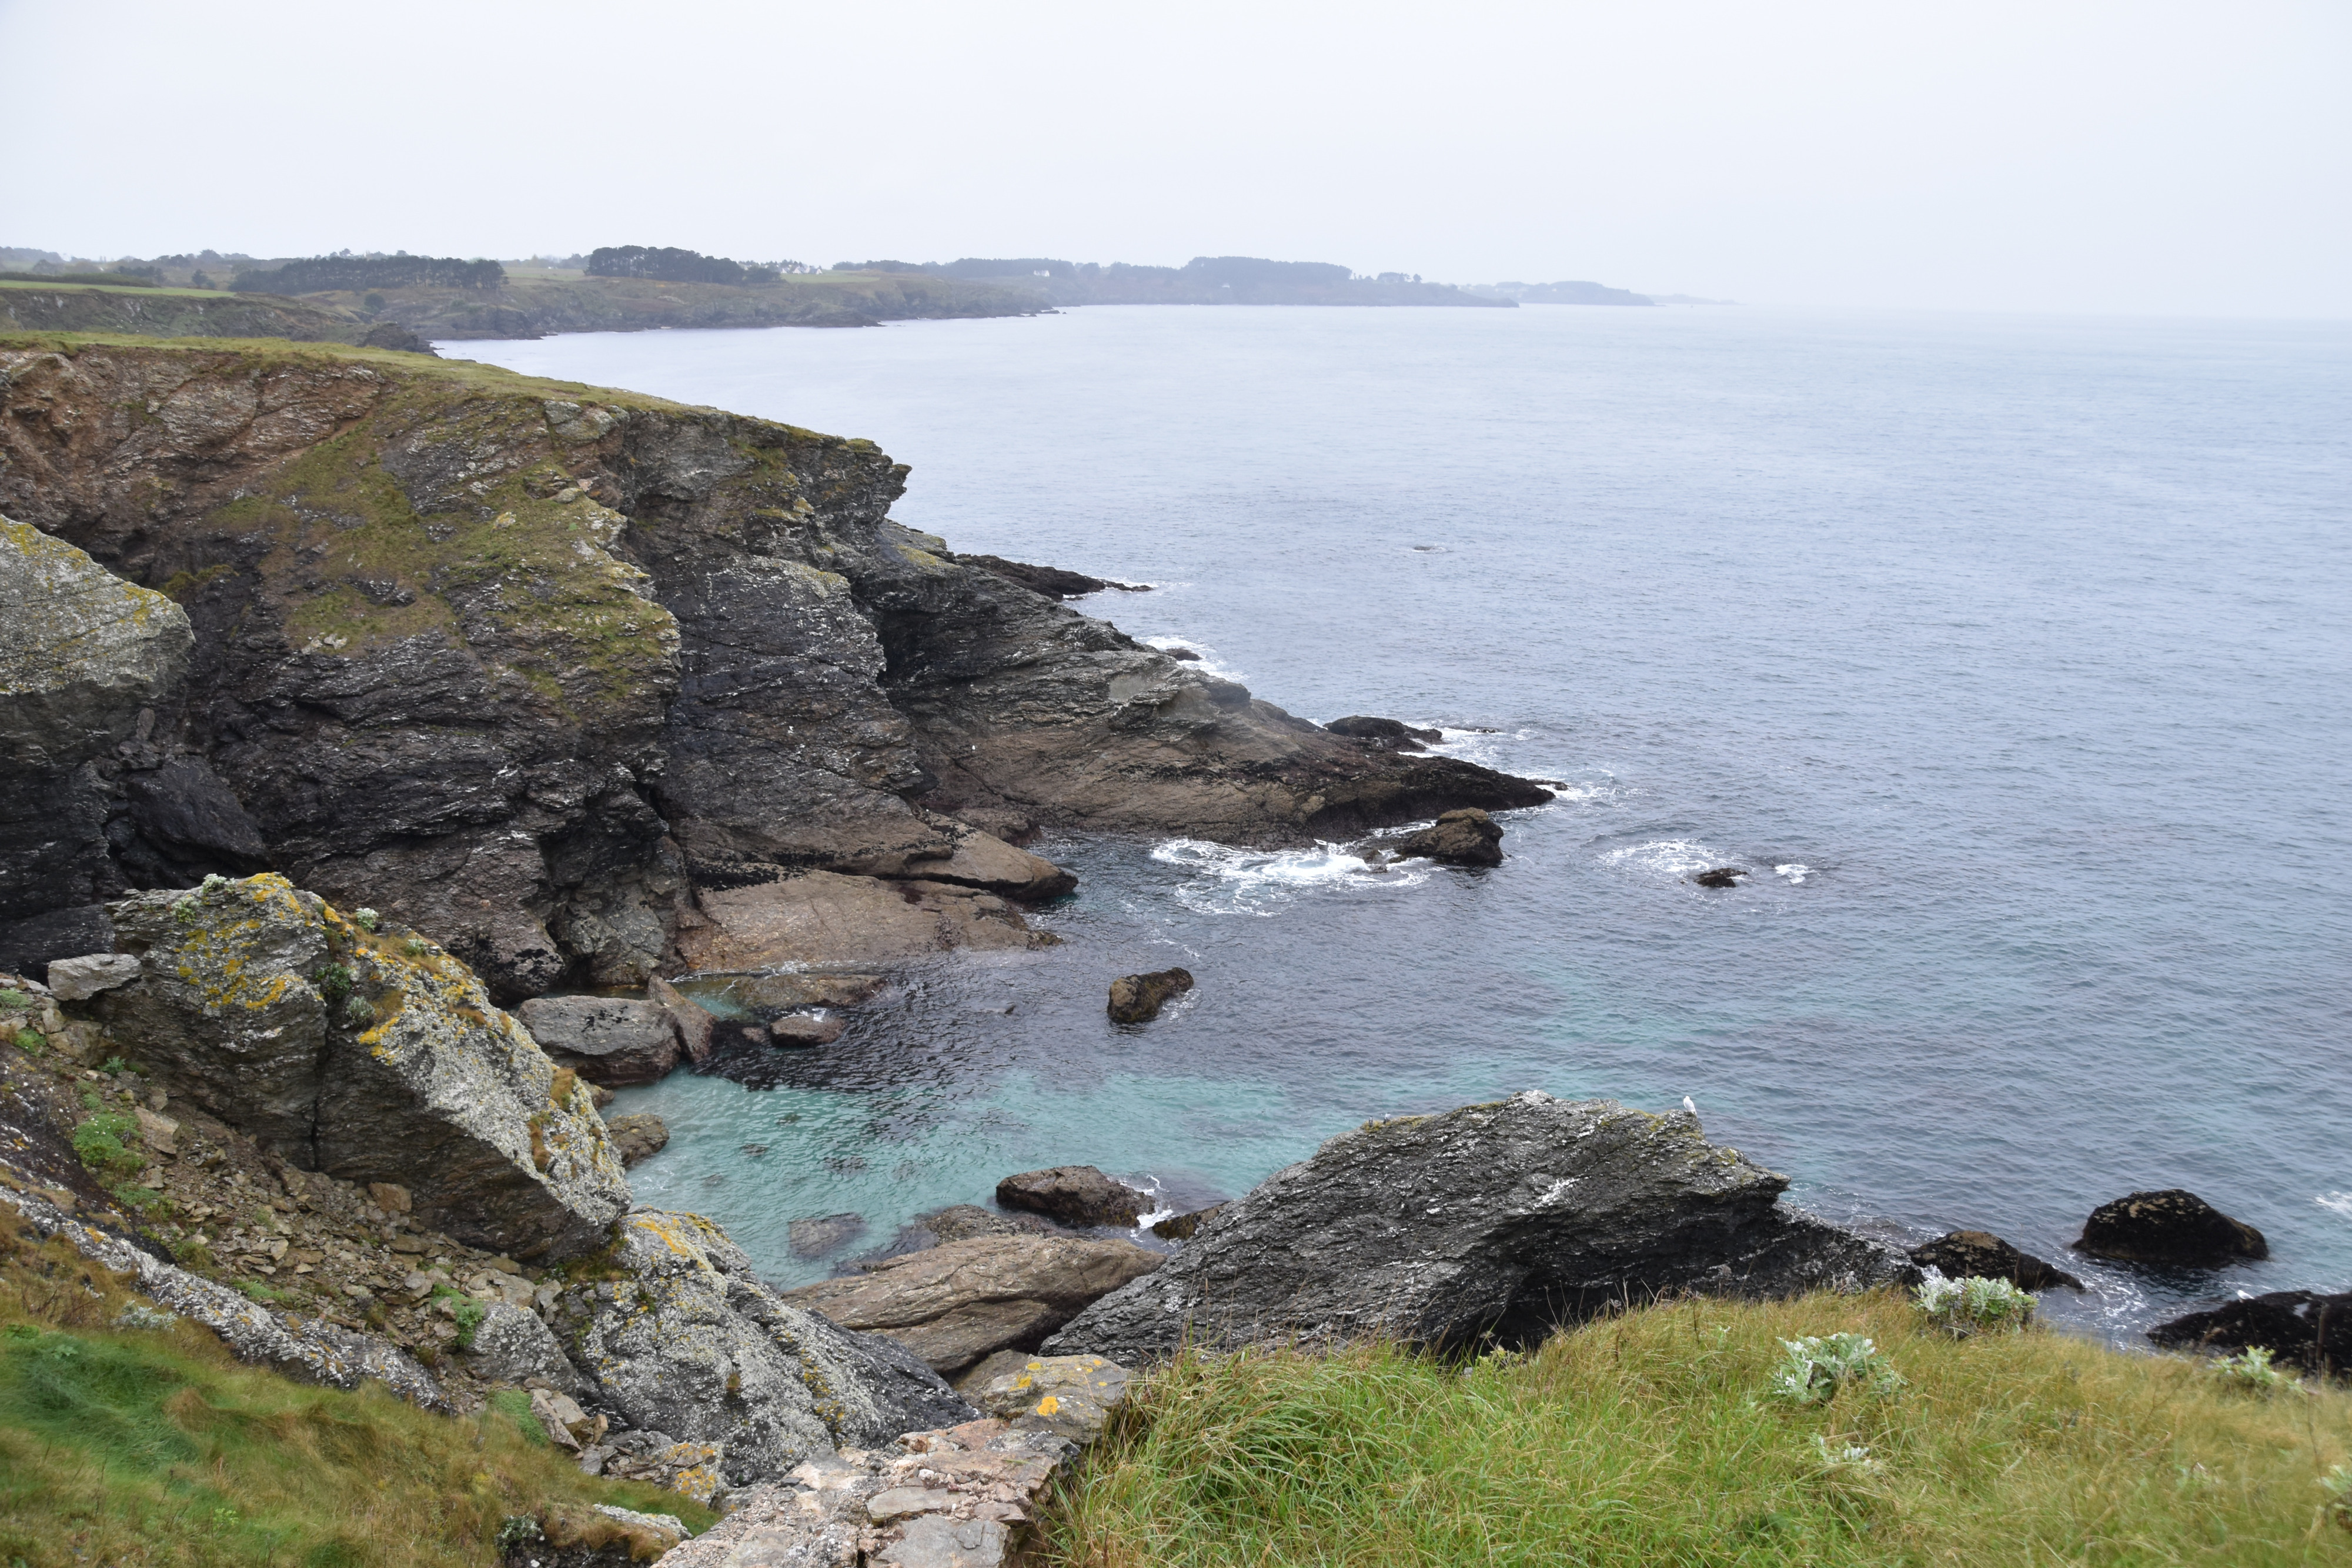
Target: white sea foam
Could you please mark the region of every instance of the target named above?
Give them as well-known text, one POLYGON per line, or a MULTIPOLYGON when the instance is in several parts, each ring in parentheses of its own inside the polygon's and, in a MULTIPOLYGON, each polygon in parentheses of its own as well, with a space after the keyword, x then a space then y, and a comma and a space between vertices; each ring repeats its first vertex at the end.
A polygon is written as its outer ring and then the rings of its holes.
POLYGON ((2352 1218, 2352 1192, 2337 1191, 2317 1195, 2315 1201, 2321 1207, 2347 1218, 2352 1218))
POLYGON ((1199 655, 1198 662, 1186 661, 1191 666, 1214 677, 1245 684, 1246 678, 1243 672, 1222 662, 1213 648, 1201 642, 1180 635, 1160 634, 1141 637, 1138 639, 1147 645, 1161 651, 1181 647, 1199 655))
POLYGON ((1315 849, 1275 852, 1244 849, 1179 838, 1154 846, 1151 859, 1195 873, 1174 890, 1175 898, 1187 908, 1202 914, 1273 916, 1280 905, 1308 893, 1392 890, 1421 885, 1430 875, 1429 862, 1417 861, 1377 873, 1361 857, 1335 843, 1319 843, 1315 849))
POLYGON ((1793 884, 1801 884, 1811 873, 1811 868, 1797 862, 1774 865, 1773 870, 1776 874, 1785 877, 1793 884))
POLYGON ((1601 861, 1607 865, 1626 867, 1638 872, 1675 878, 1725 863, 1724 857, 1696 841, 1678 839, 1653 841, 1623 847, 1603 854, 1601 861))

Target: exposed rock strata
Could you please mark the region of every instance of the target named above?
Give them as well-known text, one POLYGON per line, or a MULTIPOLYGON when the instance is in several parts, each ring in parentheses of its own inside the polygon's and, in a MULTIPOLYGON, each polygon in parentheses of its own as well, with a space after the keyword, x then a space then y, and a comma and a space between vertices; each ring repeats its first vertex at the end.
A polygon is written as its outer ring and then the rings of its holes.
POLYGON ((786 1291, 783 1300, 818 1312, 847 1328, 883 1333, 905 1345, 936 1371, 950 1376, 1003 1349, 1032 1350, 1086 1305, 1160 1266, 1162 1257, 1129 1243, 1019 1234, 956 1240, 882 1261, 861 1273, 786 1291))
POLYGON ((587 1087, 557 1069, 460 963, 422 939, 369 932, 274 873, 187 892, 144 893, 110 907, 120 946, 141 960, 142 978, 95 998, 92 1009, 159 1082, 295 1164, 353 1182, 395 1182, 409 1191, 418 1214, 451 1235, 520 1257, 562 1258, 595 1247, 630 1200, 627 1186, 587 1087))
POLYGON ((1532 805, 1546 790, 1463 762, 1370 752, 997 575, 949 559, 942 542, 887 519, 908 472, 866 441, 466 367, 334 350, 85 347, 0 350, 0 506, 136 582, 170 591, 194 626, 191 676, 106 768, 114 794, 106 840, 124 882, 162 886, 272 867, 343 904, 371 904, 446 942, 508 1000, 572 983, 640 985, 695 939, 698 964, 769 948, 705 926, 696 896, 765 887, 791 871, 894 875, 963 930, 950 898, 1050 895, 1051 876, 948 816, 1292 844, 1465 807, 1532 805))
POLYGON ((1443 1347, 1492 1336, 1527 1343, 1606 1304, 1681 1291, 1760 1296, 1916 1280, 1918 1272, 1896 1249, 1776 1206, 1787 1179, 1705 1139, 1693 1114, 1653 1115, 1609 1101, 1561 1102, 1531 1091, 1506 1102, 1364 1125, 1218 1210, 1161 1270, 1097 1301, 1045 1343, 1047 1354, 1095 1353, 1130 1365, 1171 1356, 1185 1342, 1215 1349, 1276 1338, 1326 1343, 1378 1333, 1443 1347))

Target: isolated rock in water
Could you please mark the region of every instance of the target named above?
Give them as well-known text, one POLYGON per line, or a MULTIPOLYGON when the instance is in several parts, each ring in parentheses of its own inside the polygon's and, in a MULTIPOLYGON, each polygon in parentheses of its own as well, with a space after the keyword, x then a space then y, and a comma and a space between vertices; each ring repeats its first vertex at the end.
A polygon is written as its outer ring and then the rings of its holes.
POLYGON ((1023 950, 1039 944, 1016 908, 1002 897, 978 890, 921 880, 891 881, 818 871, 772 882, 701 893, 700 904, 709 925, 679 932, 679 953, 698 970, 758 969, 797 964, 862 964, 929 956, 949 949, 1023 950))
POLYGON ((1163 1239, 1188 1240, 1197 1234, 1199 1228, 1223 1209, 1226 1205, 1217 1204, 1200 1210, 1174 1216, 1153 1224, 1150 1228, 1154 1235, 1163 1239))
POLYGON ((1168 658, 1181 662, 1202 662, 1202 656, 1198 652, 1182 646, 1171 646, 1160 650, 1168 658))
POLYGON ((614 1088, 656 1082, 675 1067, 680 1054, 678 1035, 670 1012, 659 1003, 590 996, 549 996, 526 1000, 514 1009, 514 1016, 558 1066, 570 1068, 592 1082, 614 1088))
POLYGON ((1001 1207, 1038 1213, 1066 1225, 1077 1227, 1133 1227, 1152 1202, 1147 1194, 1118 1182, 1091 1166, 1052 1167, 1003 1177, 995 1189, 995 1200, 1001 1207))
POLYGON ((580 1375, 546 1324, 536 1314, 504 1301, 488 1303, 466 1352, 469 1368, 485 1382, 520 1384, 538 1377, 566 1395, 579 1392, 580 1375))
POLYGON ((1911 1260, 1923 1268, 1935 1268, 1950 1279, 1978 1277, 2006 1280, 2024 1290, 2037 1291, 2060 1286, 2077 1291, 2084 1289, 2082 1281, 2042 1260, 2025 1253, 2000 1239, 1984 1231, 1955 1230, 1910 1251, 1911 1260))
POLYGON ((1100 1437, 1111 1413, 1124 1403, 1132 1374, 1129 1370, 1097 1355, 1034 1358, 990 1380, 978 1391, 975 1401, 989 1416, 1052 1431, 1085 1447, 1100 1437))
POLYGON ((1366 716, 1354 716, 1332 721, 1323 727, 1327 731, 1368 742, 1381 749, 1397 751, 1418 752, 1425 749, 1425 744, 1443 740, 1442 730, 1407 726, 1397 720, 1366 716))
POLYGON ((2133 1193, 2098 1207, 2089 1218, 2075 1248, 2090 1255, 2119 1260, 2188 1267, 2219 1267, 2238 1259, 2261 1260, 2269 1257, 2266 1240, 2258 1229, 2229 1217, 2193 1194, 2179 1188, 2133 1193))
POLYGON ((1740 879, 1749 874, 1744 868, 1731 867, 1720 867, 1699 872, 1691 880, 1697 885, 1711 888, 1729 888, 1738 885, 1740 879))
POLYGON ((908 1432, 967 1421, 977 1414, 915 1356, 887 1338, 854 1333, 781 1299, 760 1281, 747 1257, 711 1222, 691 1214, 637 1209, 622 1219, 612 1260, 625 1277, 573 1286, 558 1301, 558 1323, 598 1399, 634 1427, 720 1448, 719 1468, 732 1486, 773 1479, 800 1462, 845 1448, 871 1448, 908 1432))
POLYGON ((81 1001, 139 978, 142 969, 139 960, 129 955, 110 953, 51 960, 47 971, 47 986, 58 1001, 81 1001))
POLYGON ((789 1246, 795 1255, 805 1258, 820 1257, 861 1236, 866 1228, 866 1222, 863 1216, 854 1213, 843 1213, 827 1217, 791 1220, 787 1226, 789 1246))
POLYGON ((2235 1352, 2257 1345, 2271 1350, 2278 1359, 2314 1373, 2352 1371, 2352 1292, 2328 1294, 2292 1290, 2235 1300, 2209 1310, 2189 1313, 2147 1331, 2147 1337, 2160 1347, 2235 1352))
POLYGON ((1184 968, 1173 967, 1162 971, 1126 976, 1113 981, 1108 991, 1108 1015, 1114 1022, 1129 1024, 1145 1022, 1156 1018, 1169 998, 1193 988, 1193 977, 1184 968))
POLYGON ((625 1167, 632 1167, 661 1151, 670 1137, 666 1123, 658 1114, 645 1113, 614 1118, 607 1125, 608 1136, 625 1167))
POLYGON ((25 524, 0 517, 0 969, 36 971, 49 960, 102 950, 108 938, 100 904, 124 886, 105 837, 110 806, 103 783, 83 766, 133 735, 142 712, 171 693, 186 667, 194 636, 186 612, 166 596, 123 581, 76 547, 25 524))
POLYGON ((787 1291, 783 1300, 821 1313, 845 1327, 885 1333, 906 1346, 938 1372, 951 1375, 1003 1349, 1031 1349, 1092 1301, 1159 1267, 1161 1256, 1123 1241, 1015 1234, 959 1240, 884 1260, 865 1272, 787 1291))
POLYGON ((772 1019, 765 1026, 772 1043, 778 1046, 814 1047, 832 1043, 845 1032, 846 1023, 843 1019, 807 1014, 790 1014, 772 1019))
POLYGON ((1046 1354, 1097 1354, 1129 1365, 1170 1356, 1187 1341, 1211 1350, 1290 1337, 1325 1344, 1377 1333, 1443 1348, 1492 1335, 1507 1343, 1528 1343, 1608 1304, 1679 1291, 1763 1296, 1916 1281, 1919 1272, 1895 1248, 1776 1206, 1788 1180, 1706 1140, 1694 1114, 1653 1115, 1605 1100, 1565 1102, 1531 1091, 1505 1102, 1371 1124, 1338 1137, 1218 1212, 1159 1271, 1096 1302, 1042 1346, 1046 1354))
POLYGON ((1384 843, 1400 858, 1423 857, 1444 863, 1468 866, 1495 866, 1503 863, 1500 845, 1504 831, 1486 810, 1465 809, 1443 813, 1432 827, 1384 843))
POLYGON ((596 1247, 630 1202, 628 1186, 586 1084, 563 1079, 520 1026, 495 1007, 468 968, 429 944, 371 933, 276 874, 186 891, 145 893, 111 907, 121 947, 142 960, 142 978, 94 998, 91 1008, 158 1082, 302 1167, 355 1183, 391 1182, 408 1189, 420 1220, 467 1243, 519 1258, 562 1259, 596 1247))

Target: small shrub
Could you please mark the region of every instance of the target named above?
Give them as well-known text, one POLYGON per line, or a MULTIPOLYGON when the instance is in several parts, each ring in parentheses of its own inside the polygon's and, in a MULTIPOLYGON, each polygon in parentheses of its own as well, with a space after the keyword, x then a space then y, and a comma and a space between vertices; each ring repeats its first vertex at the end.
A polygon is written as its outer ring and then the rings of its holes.
POLYGON ((313 984, 321 997, 331 1008, 339 1007, 352 993, 353 975, 350 968, 341 963, 330 962, 320 967, 313 977, 313 984))
POLYGON ((2266 1396, 2297 1385, 2297 1380, 2273 1366, 2273 1353, 2266 1347, 2252 1346, 2239 1353, 2217 1358, 2209 1364, 2209 1373, 2226 1387, 2266 1396))
POLYGON ((2037 1303, 2036 1298, 2008 1281, 1971 1275, 1958 1280, 1933 1277, 1916 1288, 1916 1301, 1927 1318, 1958 1339, 1977 1333, 2020 1330, 2030 1321, 2037 1303))
POLYGON ((201 1235, 184 1237, 173 1243, 171 1248, 174 1260, 184 1268, 199 1271, 209 1270, 214 1266, 214 1260, 207 1243, 201 1235))
POLYGON ((344 1022, 352 1029, 367 1029, 375 1023, 374 1008, 363 998, 355 994, 346 1000, 343 1007, 344 1022))
POLYGON ((1825 1405, 1833 1400, 1841 1390, 1851 1385, 1873 1395, 1888 1395, 1900 1388, 1903 1380, 1868 1336, 1846 1333, 1780 1341, 1785 1353, 1781 1362, 1771 1373, 1769 1385, 1773 1396, 1797 1404, 1825 1405))
POLYGON ((29 1056, 39 1057, 46 1052, 46 1038, 37 1030, 17 1028, 0 1022, 0 1033, 8 1037, 16 1047, 29 1056))
POLYGON ((2352 1530, 2352 1466, 2338 1464, 2316 1482, 2326 1493, 2328 1500, 2323 1504, 2323 1512, 2336 1523, 2352 1530))
POLYGON ((511 1547, 527 1546, 543 1540, 543 1532, 537 1520, 529 1515, 515 1515, 503 1518, 495 1542, 502 1557, 511 1547))
POLYGON ((177 922, 184 925, 194 925, 200 916, 200 909, 194 895, 184 895, 172 904, 172 912, 177 922))
POLYGON ((133 1302, 126 1305, 116 1320, 116 1326, 122 1329, 153 1331, 164 1331, 175 1326, 179 1320, 176 1314, 133 1302))
POLYGON ((145 1168, 145 1156, 129 1146, 126 1142, 137 1134, 136 1118, 121 1113, 102 1113, 88 1118, 75 1129, 71 1144, 84 1166, 100 1174, 124 1176, 134 1175, 145 1168))
POLYGON ((1812 1439, 1822 1475, 1832 1479, 1845 1482, 1882 1479, 1885 1471, 1885 1463, 1874 1456, 1868 1446, 1858 1443, 1832 1443, 1826 1436, 1816 1434, 1812 1439))
POLYGON ((364 930, 372 933, 376 930, 380 917, 378 912, 373 908, 362 907, 355 912, 354 920, 364 930))
POLYGON ((202 894, 209 895, 230 887, 235 880, 217 873, 208 873, 201 883, 199 891, 202 894))
POLYGON ((129 1071, 125 1061, 119 1056, 114 1056, 107 1059, 99 1071, 111 1076, 118 1076, 129 1071))
POLYGON ((431 950, 429 943, 422 939, 412 937, 404 942, 404 951, 409 956, 414 957, 425 956, 431 950))
POLYGON ((112 1196, 124 1207, 152 1218, 159 1217, 168 1208, 168 1201, 161 1191, 131 1182, 125 1181, 115 1185, 110 1189, 112 1196))

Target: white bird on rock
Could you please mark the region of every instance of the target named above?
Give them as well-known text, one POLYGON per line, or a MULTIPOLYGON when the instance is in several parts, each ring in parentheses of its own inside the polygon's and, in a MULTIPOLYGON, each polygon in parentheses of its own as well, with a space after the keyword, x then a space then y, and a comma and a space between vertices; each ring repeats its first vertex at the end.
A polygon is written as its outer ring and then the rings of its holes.
POLYGON ((1697 1108, 1690 1096, 1686 1095, 1683 1097, 1683 1105, 1685 1110, 1694 1115, 1698 1114, 1697 1108))

